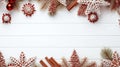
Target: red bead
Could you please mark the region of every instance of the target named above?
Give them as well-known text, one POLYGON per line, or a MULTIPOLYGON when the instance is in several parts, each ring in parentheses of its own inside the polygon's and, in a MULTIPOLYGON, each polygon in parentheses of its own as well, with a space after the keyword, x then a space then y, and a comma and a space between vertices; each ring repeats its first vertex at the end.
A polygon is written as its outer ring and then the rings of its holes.
POLYGON ((9 3, 15 3, 16 0, 8 0, 9 3))
POLYGON ((7 9, 7 10, 11 11, 14 7, 14 4, 10 3, 8 3, 6 7, 7 9))

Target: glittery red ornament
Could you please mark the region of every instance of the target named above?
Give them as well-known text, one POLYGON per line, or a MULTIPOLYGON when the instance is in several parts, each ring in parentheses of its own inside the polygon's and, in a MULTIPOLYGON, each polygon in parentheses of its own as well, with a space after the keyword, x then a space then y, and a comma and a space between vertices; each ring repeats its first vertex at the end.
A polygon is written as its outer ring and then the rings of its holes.
POLYGON ((7 9, 7 10, 11 11, 14 7, 14 4, 12 3, 8 3, 6 7, 7 9))
POLYGON ((16 0, 8 0, 9 3, 15 3, 16 0))
POLYGON ((92 12, 88 14, 88 20, 93 23, 97 22, 99 18, 98 17, 97 13, 96 12, 92 12))

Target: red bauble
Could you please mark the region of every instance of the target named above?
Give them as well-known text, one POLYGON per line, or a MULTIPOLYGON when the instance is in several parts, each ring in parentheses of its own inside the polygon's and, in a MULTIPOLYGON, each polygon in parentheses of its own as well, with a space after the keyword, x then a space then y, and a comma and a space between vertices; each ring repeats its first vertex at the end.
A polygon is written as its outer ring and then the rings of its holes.
POLYGON ((9 3, 15 3, 16 0, 8 0, 9 3))
POLYGON ((12 3, 8 3, 6 7, 7 9, 7 10, 11 11, 14 7, 14 4, 12 3))

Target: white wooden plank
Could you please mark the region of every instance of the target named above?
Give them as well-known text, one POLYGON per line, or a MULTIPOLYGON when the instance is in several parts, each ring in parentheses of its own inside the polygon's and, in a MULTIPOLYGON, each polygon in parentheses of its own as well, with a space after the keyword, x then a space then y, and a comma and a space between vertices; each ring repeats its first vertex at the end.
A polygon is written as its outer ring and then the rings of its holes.
POLYGON ((18 48, 16 47, 20 48, 24 48, 28 47, 29 48, 39 48, 39 47, 43 48, 47 47, 45 48, 99 48, 108 47, 115 48, 120 47, 120 36, 4 36, 0 37, 0 47, 3 48, 13 48, 11 47, 18 48))
POLYGON ((113 35, 120 35, 120 26, 116 24, 98 24, 94 25, 90 24, 12 24, 10 25, 0 25, 0 36, 5 35, 3 36, 10 35, 28 35, 26 36, 31 35, 68 35, 66 36, 71 35, 108 35, 106 36, 113 35))

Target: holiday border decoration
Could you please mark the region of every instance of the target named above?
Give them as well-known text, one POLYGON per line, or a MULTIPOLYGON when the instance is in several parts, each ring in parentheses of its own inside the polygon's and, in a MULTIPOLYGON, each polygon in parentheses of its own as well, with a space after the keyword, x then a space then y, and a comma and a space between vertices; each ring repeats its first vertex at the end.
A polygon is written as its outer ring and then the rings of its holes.
MULTIPOLYGON (((77 5, 79 6, 78 11, 78 16, 86 16, 88 17, 88 21, 92 23, 94 23, 98 21, 101 14, 100 10, 102 10, 99 8, 103 7, 110 8, 112 10, 117 11, 120 16, 120 1, 118 0, 34 0, 39 2, 37 3, 42 3, 41 7, 40 5, 41 9, 48 9, 49 14, 50 16, 54 16, 57 12, 59 8, 58 8, 59 6, 60 8, 61 4, 63 9, 65 7, 68 11, 73 10, 71 9, 77 6, 77 5)), ((24 0, 1 0, 0 2, 7 2, 6 9, 6 11, 7 9, 10 15, 12 13, 10 12, 16 9, 17 11, 20 7, 19 4, 20 6, 20 2, 24 2, 24 0)), ((34 4, 31 4, 32 0, 28 0, 28 3, 24 4, 25 5, 21 8, 24 8, 20 11, 23 11, 26 16, 31 16, 33 15, 35 11, 35 7, 34 4), (27 9, 28 8, 30 9, 27 9)), ((12 20, 12 15, 11 18, 12 20)))
POLYGON ((119 54, 115 51, 112 56, 112 60, 108 59, 109 60, 105 60, 102 62, 102 66, 105 67, 119 67, 120 65, 120 59, 119 54))
MULTIPOLYGON (((86 14, 84 15, 88 16, 88 19, 89 21, 94 23, 95 22, 98 20, 98 15, 102 14, 100 12, 101 5, 102 6, 106 6, 111 5, 109 3, 103 0, 79 0, 77 2, 80 4, 88 5, 87 6, 84 13, 86 14), (91 20, 91 16, 93 15, 93 18, 91 20), (95 17, 94 18, 94 16, 95 16, 95 17)), ((83 9, 83 11, 84 11, 84 10, 83 9)))
POLYGON ((71 56, 69 60, 63 57, 61 60, 61 62, 58 62, 55 58, 51 57, 49 59, 46 55, 45 60, 48 62, 44 62, 44 60, 42 59, 38 59, 40 60, 38 65, 37 63, 36 65, 36 57, 31 57, 33 58, 28 59, 28 61, 26 61, 24 52, 21 52, 20 57, 19 55, 20 59, 20 60, 15 59, 17 58, 11 57, 10 58, 11 62, 10 63, 6 63, 3 55, 1 51, 0 54, 0 67, 120 67, 120 57, 118 52, 116 51, 113 52, 110 48, 104 48, 103 50, 102 48, 100 55, 101 53, 102 60, 101 58, 101 63, 97 63, 96 61, 89 61, 87 57, 81 58, 83 59, 79 58, 79 56, 76 50, 74 49, 71 56))

